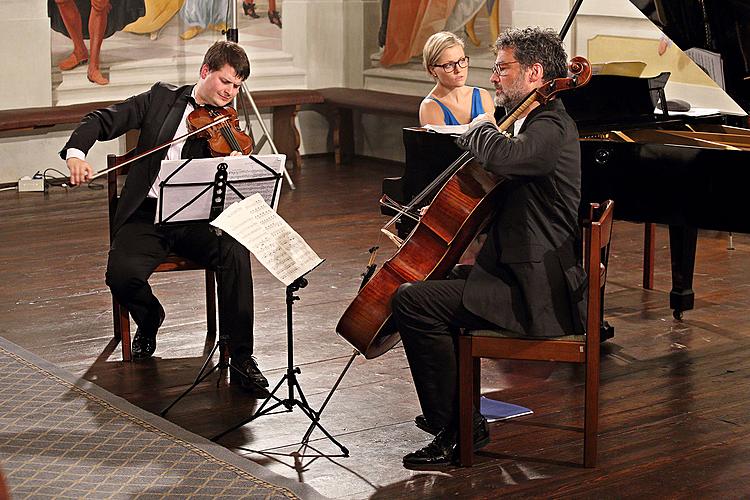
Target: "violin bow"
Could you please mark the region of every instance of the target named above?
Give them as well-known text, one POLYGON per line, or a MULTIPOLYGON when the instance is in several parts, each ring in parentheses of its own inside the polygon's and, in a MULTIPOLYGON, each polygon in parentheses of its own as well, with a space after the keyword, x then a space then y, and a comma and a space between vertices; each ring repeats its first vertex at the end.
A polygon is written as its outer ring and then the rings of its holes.
POLYGON ((224 116, 206 125, 191 132, 189 132, 168 142, 157 146, 149 150, 110 168, 104 169, 97 172, 87 180, 89 182, 110 172, 118 169, 136 161, 157 151, 172 145, 218 124, 228 121, 232 117, 228 116, 224 116))

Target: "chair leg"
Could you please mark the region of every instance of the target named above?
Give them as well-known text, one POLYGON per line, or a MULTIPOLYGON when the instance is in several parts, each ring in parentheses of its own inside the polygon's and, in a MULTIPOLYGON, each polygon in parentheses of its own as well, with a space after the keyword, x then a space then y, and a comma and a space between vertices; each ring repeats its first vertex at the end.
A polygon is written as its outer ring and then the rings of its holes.
POLYGON ((599 407, 599 380, 600 376, 599 361, 599 353, 597 348, 596 353, 587 354, 585 392, 584 419, 584 467, 590 468, 596 466, 597 450, 598 425, 599 407))
POLYGON ((120 340, 123 361, 132 361, 131 346, 130 329, 129 314, 127 308, 119 304, 113 296, 112 300, 113 304, 113 312, 114 334, 115 338, 120 340))
POLYGON ((459 463, 460 465, 469 467, 473 465, 473 408, 474 382, 473 371, 474 365, 472 357, 471 337, 467 336, 459 336, 459 342, 458 361, 459 381, 458 385, 459 401, 458 409, 459 419, 458 439, 459 453, 459 463))
POLYGON ((476 358, 472 357, 473 391, 473 404, 475 409, 479 410, 481 405, 481 358, 476 358))
POLYGON ((114 336, 114 340, 121 341, 122 336, 121 333, 120 310, 120 306, 116 299, 112 295, 113 324, 114 336))

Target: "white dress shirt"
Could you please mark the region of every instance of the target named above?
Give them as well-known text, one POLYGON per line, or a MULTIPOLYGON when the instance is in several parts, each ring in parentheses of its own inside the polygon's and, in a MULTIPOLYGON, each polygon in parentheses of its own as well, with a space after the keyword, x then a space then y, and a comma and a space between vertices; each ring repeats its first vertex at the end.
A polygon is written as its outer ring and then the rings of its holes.
MULTIPOLYGON (((187 120, 188 115, 195 109, 190 100, 186 107, 183 115, 172 139, 182 136, 188 133, 187 120)), ((166 160, 181 159, 181 152, 186 140, 181 140, 171 145, 167 151, 166 160)), ((70 148, 66 150, 66 160, 72 158, 78 158, 84 160, 86 155, 80 150, 75 148, 70 148)), ((160 181, 158 174, 157 178, 151 187, 148 194, 148 198, 157 198, 157 188, 160 181)), ((192 88, 191 97, 195 100, 195 87, 192 88)))

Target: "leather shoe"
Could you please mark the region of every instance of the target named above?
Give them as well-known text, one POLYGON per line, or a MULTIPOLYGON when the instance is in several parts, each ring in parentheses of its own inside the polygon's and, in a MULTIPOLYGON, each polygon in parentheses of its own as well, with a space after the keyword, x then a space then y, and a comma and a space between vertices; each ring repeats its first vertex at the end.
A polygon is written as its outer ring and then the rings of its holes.
POLYGON ((239 384, 242 389, 256 396, 264 397, 269 395, 267 388, 269 385, 268 381, 259 369, 257 363, 252 356, 241 360, 236 366, 241 374, 233 372, 229 381, 236 384, 239 380, 239 384))
POLYGON ((403 458, 403 466, 411 466, 447 465, 452 462, 455 451, 457 439, 455 430, 449 429, 442 429, 428 445, 412 453, 407 454, 403 458))
POLYGON ((417 415, 414 420, 416 427, 434 436, 439 433, 440 429, 432 426, 428 423, 424 415, 417 415))
POLYGON ((149 328, 138 326, 135 334, 132 340, 131 349, 132 358, 138 360, 150 358, 154 353, 156 348, 156 336, 158 329, 162 324, 165 317, 165 313, 163 307, 159 306, 159 317, 158 324, 154 327, 149 328))
MULTIPOLYGON (((447 428, 440 431, 433 440, 425 447, 403 457, 403 463, 405 467, 422 466, 445 465, 453 463, 457 456, 457 433, 455 429, 447 428)), ((473 447, 474 451, 479 450, 489 443, 489 432, 487 420, 478 412, 474 414, 473 429, 473 447)))

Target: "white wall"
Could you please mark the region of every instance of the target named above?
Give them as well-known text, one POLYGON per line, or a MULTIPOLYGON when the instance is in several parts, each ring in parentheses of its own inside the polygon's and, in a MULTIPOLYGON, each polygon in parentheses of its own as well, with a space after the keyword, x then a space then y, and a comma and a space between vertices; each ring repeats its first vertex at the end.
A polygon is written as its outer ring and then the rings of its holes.
POLYGON ((1 0, 0 5, 0 45, 2 52, 0 59, 0 72, 3 76, 3 81, 0 87, 0 109, 13 109, 51 105, 51 80, 50 25, 47 13, 47 0, 1 0))
POLYGON ((309 88, 337 87, 361 88, 362 84, 362 72, 368 63, 370 53, 376 50, 376 36, 380 20, 380 0, 283 0, 284 26, 282 37, 283 50, 293 55, 295 65, 306 69, 309 88))

